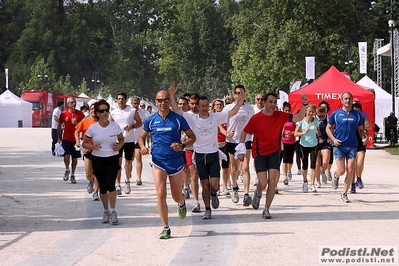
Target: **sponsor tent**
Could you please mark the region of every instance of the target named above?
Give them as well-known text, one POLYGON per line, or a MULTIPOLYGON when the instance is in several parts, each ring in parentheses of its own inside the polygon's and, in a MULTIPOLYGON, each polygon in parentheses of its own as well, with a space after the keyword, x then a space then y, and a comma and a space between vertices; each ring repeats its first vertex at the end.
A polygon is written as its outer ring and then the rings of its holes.
POLYGON ((372 147, 374 140, 374 93, 366 90, 349 79, 332 65, 328 71, 327 71, 313 82, 302 88, 289 94, 289 100, 292 106, 293 113, 296 113, 301 107, 301 102, 300 98, 303 93, 309 96, 309 103, 316 104, 317 107, 321 101, 327 101, 329 104, 331 109, 329 113, 337 109, 342 107, 341 99, 343 92, 350 92, 354 98, 358 98, 362 105, 363 111, 365 111, 369 117, 372 128, 368 131, 372 139, 369 142, 368 147, 372 147))
POLYGON ((26 127, 32 127, 32 103, 23 100, 8 90, 0 95, 0 128, 26 127))
MULTIPOLYGON (((375 123, 381 128, 380 132, 384 135, 384 117, 388 117, 392 109, 392 98, 391 94, 390 94, 380 87, 366 75, 362 79, 357 82, 357 84, 368 90, 373 90, 375 94, 375 123)), ((395 114, 399 114, 399 100, 396 96, 395 103, 395 114)))

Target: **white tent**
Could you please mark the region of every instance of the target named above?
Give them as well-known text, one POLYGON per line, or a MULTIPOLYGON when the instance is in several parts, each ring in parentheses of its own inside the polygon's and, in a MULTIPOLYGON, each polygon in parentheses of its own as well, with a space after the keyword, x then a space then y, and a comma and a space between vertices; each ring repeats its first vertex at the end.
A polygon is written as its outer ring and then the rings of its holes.
POLYGON ((8 90, 0 95, 0 128, 8 127, 9 128, 22 126, 25 127, 32 127, 32 103, 23 100, 8 90))
MULTIPOLYGON (((384 124, 383 119, 388 116, 392 110, 392 98, 390 94, 380 87, 366 75, 362 79, 357 82, 357 84, 368 90, 373 90, 375 94, 375 123, 382 129, 384 128, 384 124)), ((396 97, 395 103, 396 115, 398 114, 399 106, 398 107, 399 101, 396 97)), ((384 130, 379 131, 384 134, 384 130)), ((361 98, 360 101, 361 103, 361 98)))

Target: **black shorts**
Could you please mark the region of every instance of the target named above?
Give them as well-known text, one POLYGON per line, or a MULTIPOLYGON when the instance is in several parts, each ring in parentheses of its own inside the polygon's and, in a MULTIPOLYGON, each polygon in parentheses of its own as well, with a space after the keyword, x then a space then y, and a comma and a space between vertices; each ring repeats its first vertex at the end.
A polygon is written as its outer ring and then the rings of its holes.
POLYGON ((362 144, 360 144, 357 148, 357 152, 363 152, 361 151, 366 152, 366 146, 365 146, 362 144))
POLYGON ((255 167, 256 173, 265 172, 270 169, 274 169, 279 170, 280 160, 280 151, 277 151, 271 154, 260 156, 255 157, 254 160, 255 167))
POLYGON ((226 145, 227 152, 230 154, 235 154, 236 150, 235 149, 238 144, 239 143, 231 143, 227 142, 226 145))
POLYGON ((209 177, 215 178, 213 177, 220 178, 220 166, 218 152, 206 154, 200 153, 195 152, 195 158, 196 166, 200 180, 205 180, 211 178, 209 177))
POLYGON ((83 160, 85 160, 85 158, 86 158, 90 160, 91 160, 92 152, 92 151, 88 152, 87 152, 83 154, 83 160))
POLYGON ((62 140, 62 146, 64 150, 64 155, 71 155, 72 158, 79 158, 81 157, 81 153, 75 149, 75 146, 76 142, 72 142, 67 140, 62 140))
POLYGON ((138 143, 135 143, 134 148, 135 149, 141 149, 138 143))
POLYGON ((252 141, 246 141, 245 144, 245 146, 247 150, 251 150, 252 148, 252 141))
POLYGON ((227 145, 226 145, 221 148, 218 149, 220 150, 226 155, 227 159, 227 162, 226 160, 222 160, 222 168, 224 169, 228 169, 229 167, 229 155, 227 151, 227 145))
POLYGON ((130 142, 128 143, 124 143, 123 147, 119 150, 119 157, 122 157, 123 155, 123 151, 125 154, 125 159, 128 160, 132 160, 134 152, 135 144, 134 142, 130 142))

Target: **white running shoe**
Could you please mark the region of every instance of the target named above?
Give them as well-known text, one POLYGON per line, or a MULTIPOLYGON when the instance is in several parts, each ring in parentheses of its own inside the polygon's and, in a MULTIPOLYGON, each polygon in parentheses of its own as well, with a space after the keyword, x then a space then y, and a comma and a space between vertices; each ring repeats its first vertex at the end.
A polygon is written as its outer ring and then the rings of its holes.
POLYGON ((302 191, 305 193, 309 192, 308 191, 308 182, 303 182, 302 191))

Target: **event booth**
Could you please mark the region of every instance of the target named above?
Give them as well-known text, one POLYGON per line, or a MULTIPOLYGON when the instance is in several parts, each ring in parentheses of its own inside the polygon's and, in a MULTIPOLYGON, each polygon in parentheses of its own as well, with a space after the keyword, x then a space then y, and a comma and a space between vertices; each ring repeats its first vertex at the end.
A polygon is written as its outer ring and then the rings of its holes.
POLYGON ((369 117, 372 127, 369 132, 371 138, 366 147, 374 147, 374 124, 375 120, 374 113, 375 115, 374 106, 374 93, 366 90, 349 79, 332 65, 330 69, 323 74, 313 82, 289 94, 289 101, 292 106, 292 112, 295 113, 303 106, 300 98, 302 94, 306 94, 309 98, 309 103, 314 104, 318 106, 320 102, 325 101, 329 103, 331 109, 328 115, 333 111, 342 107, 341 98, 343 93, 350 92, 354 98, 359 98, 363 111, 365 111, 369 117))
POLYGON ((8 90, 0 95, 0 128, 27 127, 32 127, 32 103, 23 100, 8 90))

